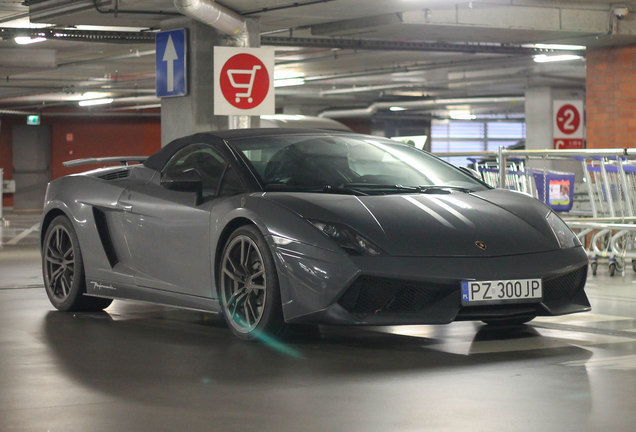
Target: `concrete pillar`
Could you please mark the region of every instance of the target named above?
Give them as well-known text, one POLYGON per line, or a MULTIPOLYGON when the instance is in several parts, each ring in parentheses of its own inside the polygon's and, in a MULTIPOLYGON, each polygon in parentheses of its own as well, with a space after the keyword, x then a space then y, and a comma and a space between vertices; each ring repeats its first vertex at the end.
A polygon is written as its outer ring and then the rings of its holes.
POLYGON ((587 148, 615 148, 636 147, 636 46, 590 49, 587 54, 586 81, 587 135, 587 148))
POLYGON ((585 94, 583 90, 555 88, 553 87, 531 87, 526 89, 525 96, 526 138, 526 149, 553 149, 553 102, 556 100, 584 100, 585 94))
POLYGON ((552 89, 549 87, 533 87, 526 89, 525 96, 526 134, 526 149, 545 149, 552 148, 552 89))
MULTIPOLYGON (((530 87, 526 89, 525 96, 526 138, 526 149, 533 150, 554 149, 553 124, 553 102, 556 100, 583 100, 585 97, 583 90, 548 87, 530 87)), ((579 162, 548 160, 533 160, 529 162, 529 166, 533 168, 572 172, 579 176, 581 176, 579 162)))
MULTIPOLYGON (((213 59, 214 46, 245 46, 256 47, 260 46, 260 36, 258 22, 248 19, 248 37, 233 38, 203 23, 185 17, 162 21, 161 30, 169 30, 186 27, 188 35, 188 53, 187 66, 188 94, 184 96, 163 98, 161 106, 161 139, 163 147, 174 139, 187 135, 199 132, 228 129, 229 125, 229 116, 214 116, 213 71, 213 59)), ((235 119, 234 124, 245 124, 245 119, 235 119)), ((252 127, 258 127, 258 120, 251 119, 252 127)))

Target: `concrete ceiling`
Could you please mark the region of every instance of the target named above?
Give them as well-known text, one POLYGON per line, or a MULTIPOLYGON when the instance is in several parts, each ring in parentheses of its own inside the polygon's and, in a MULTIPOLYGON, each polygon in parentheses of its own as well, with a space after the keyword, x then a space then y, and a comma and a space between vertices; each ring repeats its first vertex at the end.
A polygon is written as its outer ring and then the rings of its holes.
MULTIPOLYGON (((276 45, 276 70, 304 74, 305 85, 277 88, 277 108, 288 113, 345 115, 350 108, 355 113, 383 112, 390 105, 410 107, 398 115, 446 116, 448 107, 461 107, 477 114, 522 115, 524 90, 530 86, 554 86, 579 91, 585 88, 585 59, 555 63, 535 63, 529 44, 542 43, 578 44, 593 48, 636 43, 636 2, 527 0, 223 0, 223 5, 245 16, 259 20, 262 43, 276 45), (616 19, 616 7, 623 7, 630 11, 623 19, 616 19)), ((142 110, 160 104, 154 93, 155 59, 151 33, 159 28, 162 21, 179 15, 170 0, 10 0, 0 2, 0 112, 35 112, 39 110, 77 110, 77 101, 89 92, 109 93, 116 101, 107 108, 91 108, 92 113, 133 108, 142 110), (19 27, 35 27, 37 23, 75 30, 75 40, 51 40, 29 45, 18 45, 13 41, 19 27), (98 30, 83 30, 83 25, 116 27, 97 31, 126 31, 112 34, 107 38, 88 37, 98 30), (138 41, 130 34, 141 34, 138 41)))

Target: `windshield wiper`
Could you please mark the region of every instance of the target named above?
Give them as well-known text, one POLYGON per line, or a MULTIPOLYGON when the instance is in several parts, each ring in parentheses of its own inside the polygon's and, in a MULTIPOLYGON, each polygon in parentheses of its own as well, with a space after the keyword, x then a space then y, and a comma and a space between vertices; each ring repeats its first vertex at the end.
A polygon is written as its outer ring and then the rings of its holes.
POLYGON ((456 186, 446 185, 427 185, 423 186, 419 186, 420 193, 432 193, 445 192, 450 193, 450 191, 457 191, 467 193, 473 192, 472 189, 456 186))
POLYGON ((340 194, 346 194, 367 196, 367 195, 391 193, 440 193, 444 194, 452 191, 456 191, 468 193, 474 191, 470 189, 456 186, 440 185, 410 186, 395 184, 354 183, 346 183, 337 185, 311 186, 292 185, 281 183, 270 183, 265 185, 264 189, 267 191, 306 192, 318 192, 340 194))
POLYGON ((325 185, 322 190, 327 193, 345 194, 362 195, 367 195, 369 194, 358 189, 350 184, 346 184, 344 185, 339 185, 335 186, 329 185, 325 185))
POLYGON ((406 186, 397 184, 385 184, 363 183, 344 183, 346 184, 339 185, 339 187, 356 189, 360 188, 380 190, 384 190, 402 192, 411 192, 415 193, 420 192, 420 187, 414 186, 406 186))
POLYGON ((371 189, 375 191, 392 192, 423 193, 451 193, 451 191, 457 191, 467 193, 474 191, 471 189, 457 186, 447 185, 432 185, 412 186, 408 186, 396 184, 385 184, 363 183, 347 183, 339 186, 339 187, 358 189, 371 189))
POLYGON ((312 186, 292 185, 281 183, 269 183, 264 186, 264 190, 272 192, 319 192, 339 194, 362 195, 368 195, 368 194, 355 188, 341 185, 335 186, 330 185, 318 186, 312 186))

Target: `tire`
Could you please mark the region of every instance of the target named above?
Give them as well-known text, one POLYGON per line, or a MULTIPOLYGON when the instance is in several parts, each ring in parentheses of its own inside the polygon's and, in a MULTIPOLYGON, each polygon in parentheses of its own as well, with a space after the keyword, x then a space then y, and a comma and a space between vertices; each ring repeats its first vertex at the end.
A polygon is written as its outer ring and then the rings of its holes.
POLYGON ((596 276, 597 274, 598 263, 597 262, 593 262, 592 264, 591 262, 591 267, 593 276, 596 276))
POLYGON ((615 275, 617 268, 617 264, 615 263, 610 263, 609 268, 609 273, 610 277, 613 277, 615 275))
POLYGON ((85 296, 86 286, 83 262, 78 240, 72 225, 68 218, 64 216, 59 216, 54 219, 46 230, 42 250, 42 260, 43 276, 45 289, 50 301, 55 308, 62 311, 99 311, 111 305, 112 299, 85 296))
POLYGON ((255 226, 247 225, 239 228, 231 234, 223 250, 218 270, 218 296, 224 318, 236 336, 245 340, 263 339, 281 336, 286 328, 283 316, 277 273, 271 253, 262 235, 255 226))
POLYGON ((481 320, 485 323, 492 326, 507 326, 522 325, 534 319, 536 317, 533 315, 531 316, 526 316, 513 318, 503 319, 495 319, 481 320))

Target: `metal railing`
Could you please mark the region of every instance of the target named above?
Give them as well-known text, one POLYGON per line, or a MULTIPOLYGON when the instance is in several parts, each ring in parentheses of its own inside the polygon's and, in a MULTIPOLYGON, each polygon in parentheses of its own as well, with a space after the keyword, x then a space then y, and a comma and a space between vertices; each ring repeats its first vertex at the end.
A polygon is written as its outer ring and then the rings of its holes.
MULTIPOLYGON (((592 149, 570 150, 566 149, 562 150, 509 150, 504 147, 500 147, 498 151, 462 152, 446 152, 434 153, 435 156, 442 157, 450 157, 495 158, 500 166, 505 166, 507 159, 511 158, 544 159, 573 159, 579 157, 615 157, 621 157, 631 159, 636 159, 636 148, 596 149, 592 149)), ((498 187, 505 188, 506 184, 505 172, 500 172, 498 187)))

